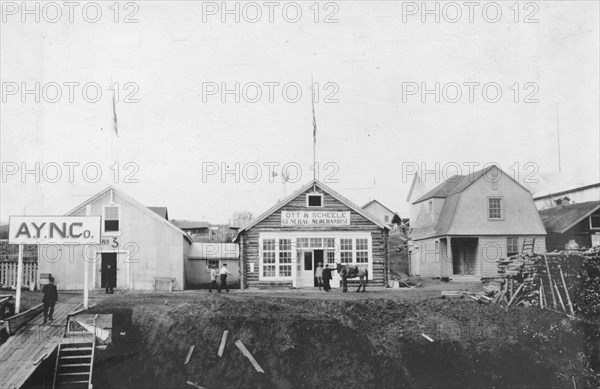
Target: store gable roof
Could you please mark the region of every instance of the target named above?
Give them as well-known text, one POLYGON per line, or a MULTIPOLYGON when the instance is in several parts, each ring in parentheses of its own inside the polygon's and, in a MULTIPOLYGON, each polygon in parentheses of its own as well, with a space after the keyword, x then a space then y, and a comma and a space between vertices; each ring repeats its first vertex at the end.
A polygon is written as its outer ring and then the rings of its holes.
POLYGON ((302 187, 269 209, 259 216, 240 228, 232 241, 236 241, 242 231, 248 230, 262 221, 275 212, 281 209, 307 190, 314 186, 318 187, 325 192, 347 206, 355 212, 383 229, 390 229, 386 225, 368 212, 327 186, 317 180, 312 180, 302 187))

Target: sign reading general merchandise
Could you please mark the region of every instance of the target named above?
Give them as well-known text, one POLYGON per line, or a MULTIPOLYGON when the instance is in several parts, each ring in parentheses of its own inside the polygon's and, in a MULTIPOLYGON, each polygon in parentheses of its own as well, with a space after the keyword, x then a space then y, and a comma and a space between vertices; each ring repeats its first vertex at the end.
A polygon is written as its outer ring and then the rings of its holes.
POLYGON ((101 237, 101 216, 10 216, 9 221, 9 244, 99 244, 101 237))
POLYGON ((312 211, 281 211, 281 226, 300 227, 313 227, 318 226, 341 227, 350 225, 350 216, 351 212, 312 211))

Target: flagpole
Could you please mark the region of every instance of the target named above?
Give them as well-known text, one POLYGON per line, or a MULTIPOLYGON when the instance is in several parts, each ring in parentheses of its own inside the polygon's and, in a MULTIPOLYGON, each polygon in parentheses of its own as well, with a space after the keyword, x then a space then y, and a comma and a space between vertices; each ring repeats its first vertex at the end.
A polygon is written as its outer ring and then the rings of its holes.
POLYGON ((314 101, 314 82, 312 74, 311 75, 311 100, 312 104, 313 122, 313 180, 315 183, 316 179, 316 130, 317 132, 316 119, 314 101))

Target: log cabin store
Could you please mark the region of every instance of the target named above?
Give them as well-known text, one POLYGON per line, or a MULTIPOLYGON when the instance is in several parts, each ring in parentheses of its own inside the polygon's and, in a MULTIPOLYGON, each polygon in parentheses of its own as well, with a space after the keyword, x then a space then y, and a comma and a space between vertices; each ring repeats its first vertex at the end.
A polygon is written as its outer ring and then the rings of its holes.
MULTIPOLYGON (((335 269, 337 263, 362 266, 369 270, 369 285, 384 286, 388 271, 387 258, 387 244, 389 228, 374 216, 318 181, 313 180, 239 230, 234 240, 240 245, 240 272, 242 288, 271 286, 316 287, 314 274, 317 265, 320 261, 326 267, 335 269)), ((331 285, 339 288, 339 277, 334 270, 331 285)))

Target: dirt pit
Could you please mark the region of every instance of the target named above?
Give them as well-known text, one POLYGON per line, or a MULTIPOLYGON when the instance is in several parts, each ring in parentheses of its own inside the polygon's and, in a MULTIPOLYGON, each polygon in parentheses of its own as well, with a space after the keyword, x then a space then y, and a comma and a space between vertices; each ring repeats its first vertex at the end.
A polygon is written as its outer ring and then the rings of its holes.
POLYGON ((94 372, 94 386, 105 388, 192 388, 186 381, 208 388, 407 388, 430 387, 437 388, 532 387, 599 387, 599 332, 596 324, 572 320, 553 312, 522 308, 506 311, 499 307, 479 305, 475 302, 428 299, 416 302, 406 302, 383 299, 337 300, 254 297, 250 295, 226 296, 203 295, 197 299, 167 299, 162 296, 121 296, 101 301, 94 311, 114 314, 114 344, 106 351, 98 352, 94 372), (260 374, 234 344, 240 339, 266 372, 260 374), (223 356, 219 358, 217 354, 224 329, 229 331, 223 356), (183 364, 191 345, 196 347, 189 363, 183 364))

